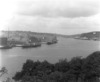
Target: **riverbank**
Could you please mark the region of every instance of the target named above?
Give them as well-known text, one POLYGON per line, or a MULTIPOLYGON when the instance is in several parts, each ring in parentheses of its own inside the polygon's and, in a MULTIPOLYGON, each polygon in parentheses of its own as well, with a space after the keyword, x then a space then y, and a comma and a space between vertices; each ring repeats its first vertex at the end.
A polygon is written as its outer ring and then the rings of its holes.
MULTIPOLYGON (((1 37, 7 38, 7 45, 8 43, 11 47, 12 44, 12 47, 25 47, 23 46, 28 47, 36 47, 41 46, 42 43, 48 44, 49 41, 51 44, 57 43, 57 37, 55 35, 42 33, 38 33, 23 31, 25 32, 21 31, 9 31, 9 33, 6 31, 2 31, 2 36, 1 37)), ((1 44, 0 42, 1 46, 4 41, 5 42, 5 40, 3 41, 2 39, 4 38, 2 38, 0 39, 1 41, 0 40, 1 44)))

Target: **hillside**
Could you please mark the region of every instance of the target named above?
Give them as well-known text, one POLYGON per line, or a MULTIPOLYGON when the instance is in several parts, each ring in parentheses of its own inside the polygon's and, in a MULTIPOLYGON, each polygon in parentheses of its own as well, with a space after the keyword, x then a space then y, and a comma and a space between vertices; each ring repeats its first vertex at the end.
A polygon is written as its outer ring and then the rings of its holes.
POLYGON ((95 31, 86 33, 71 35, 64 35, 60 34, 46 33, 42 33, 27 31, 9 31, 9 33, 6 31, 2 31, 2 37, 8 37, 9 35, 9 40, 13 39, 17 41, 27 41, 28 39, 28 37, 35 37, 39 39, 43 42, 47 42, 52 40, 56 38, 57 37, 70 38, 78 39, 85 40, 91 40, 100 41, 100 31, 95 31))
POLYGON ((19 44, 22 43, 20 44, 29 42, 29 38, 32 38, 32 36, 34 40, 33 41, 37 42, 35 41, 45 42, 50 42, 54 40, 57 40, 56 36, 53 34, 45 33, 41 33, 26 31, 12 31, 6 32, 8 31, 2 31, 2 36, 0 37, 7 37, 9 41, 11 41, 15 42, 19 44))
POLYGON ((75 37, 76 39, 89 40, 93 40, 100 41, 100 31, 92 31, 94 32, 83 33, 75 37))

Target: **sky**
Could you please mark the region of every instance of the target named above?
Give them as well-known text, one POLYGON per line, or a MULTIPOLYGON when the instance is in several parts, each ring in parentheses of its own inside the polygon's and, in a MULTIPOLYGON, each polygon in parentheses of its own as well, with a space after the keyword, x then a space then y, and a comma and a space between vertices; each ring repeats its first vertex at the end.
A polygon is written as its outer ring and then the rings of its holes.
POLYGON ((72 34, 76 34, 85 32, 96 31, 100 31, 100 0, 1 0, 0 3, 0 11, 1 9, 0 16, 0 30, 19 30, 26 31, 41 32, 52 33, 65 34, 69 35, 72 34))

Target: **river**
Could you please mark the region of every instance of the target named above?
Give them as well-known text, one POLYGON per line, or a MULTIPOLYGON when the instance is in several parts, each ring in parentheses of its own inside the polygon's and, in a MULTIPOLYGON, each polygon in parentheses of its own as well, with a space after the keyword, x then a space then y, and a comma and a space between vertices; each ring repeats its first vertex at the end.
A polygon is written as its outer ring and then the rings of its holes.
POLYGON ((21 70, 23 64, 27 59, 31 59, 35 61, 37 60, 44 61, 42 60, 47 60, 52 63, 54 63, 58 61, 60 59, 68 58, 66 59, 70 60, 72 57, 79 56, 85 57, 87 56, 95 51, 96 51, 100 50, 100 49, 99 45, 100 43, 99 41, 95 41, 81 40, 72 39, 64 38, 59 37, 58 39, 58 43, 56 44, 50 45, 42 44, 42 46, 37 48, 28 48, 24 49, 20 47, 16 47, 11 49, 1 50, 0 51, 2 56, 1 60, 2 58, 2 66, 5 66, 8 70, 8 74, 11 76, 13 76, 16 72, 17 71, 21 70))

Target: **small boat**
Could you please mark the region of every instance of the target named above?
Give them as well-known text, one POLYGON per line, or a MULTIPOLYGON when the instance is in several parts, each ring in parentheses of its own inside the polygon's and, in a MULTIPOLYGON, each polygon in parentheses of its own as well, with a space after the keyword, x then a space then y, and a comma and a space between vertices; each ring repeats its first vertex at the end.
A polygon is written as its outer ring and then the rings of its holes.
POLYGON ((49 45, 53 44, 53 42, 47 42, 48 46, 49 45))
POLYGON ((18 44, 16 44, 15 47, 22 47, 24 45, 18 44))
POLYGON ((50 41, 52 42, 47 42, 48 45, 54 44, 58 42, 56 41, 50 41))
POLYGON ((49 45, 57 43, 58 39, 57 41, 57 37, 53 37, 55 38, 52 38, 52 40, 47 42, 48 46, 49 45))
POLYGON ((32 44, 25 44, 21 47, 24 48, 29 48, 40 47, 41 46, 40 42, 39 44, 34 43, 32 44))
POLYGON ((0 49, 11 49, 13 47, 11 46, 0 46, 0 49))

